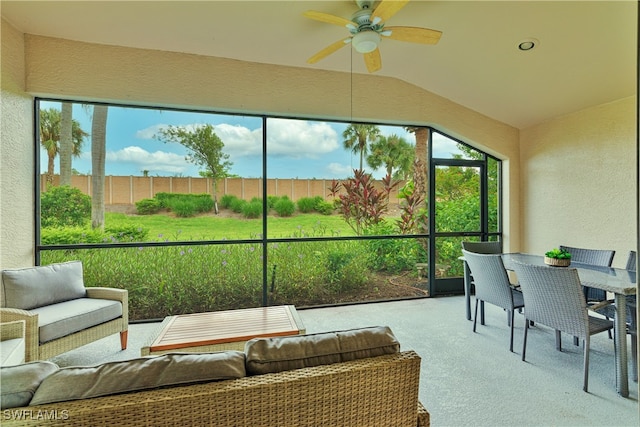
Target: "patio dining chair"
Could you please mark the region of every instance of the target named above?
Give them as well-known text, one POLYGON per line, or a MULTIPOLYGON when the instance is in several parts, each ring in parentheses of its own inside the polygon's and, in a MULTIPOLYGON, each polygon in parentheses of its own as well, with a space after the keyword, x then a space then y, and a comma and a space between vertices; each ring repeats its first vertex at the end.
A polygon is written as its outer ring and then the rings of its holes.
MULTIPOLYGON (((483 241, 479 242, 475 241, 461 241, 462 249, 470 252, 484 254, 501 254, 503 251, 502 241, 483 241)), ((474 286, 473 277, 469 270, 464 272, 468 278, 468 283, 465 283, 465 299, 467 307, 467 318, 470 319, 469 315, 470 309, 471 291, 471 287, 474 286)), ((482 324, 484 324, 484 303, 481 302, 480 307, 482 324)), ((465 262, 465 270, 469 269, 468 265, 465 262)))
MULTIPOLYGON (((636 306, 637 302, 636 295, 630 295, 626 297, 627 302, 626 315, 627 334, 631 336, 631 346, 633 381, 638 382, 637 345, 637 327, 636 306)), ((594 311, 608 318, 614 319, 617 314, 614 300, 610 299, 590 307, 594 311)), ((629 272, 636 272, 637 258, 635 251, 630 251, 627 259, 626 268, 629 272)))
MULTIPOLYGON (((612 263, 615 254, 614 250, 589 249, 566 246, 562 245, 558 247, 562 250, 565 250, 571 253, 571 261, 586 264, 597 266, 603 266, 610 267, 612 263)), ((587 302, 599 302, 607 299, 606 293, 604 290, 591 288, 585 286, 583 289, 587 302)))
MULTIPOLYGON (((507 311, 510 329, 510 351, 513 352, 514 318, 515 309, 521 309, 524 305, 522 294, 511 286, 500 254, 480 254, 467 251, 463 249, 462 251, 473 276, 476 290, 475 294, 476 300, 473 327, 473 332, 476 332, 476 328, 479 302, 486 302, 500 307, 507 311)), ((484 318, 481 318, 481 324, 484 325, 484 318)))
POLYGON ((584 346, 583 391, 588 392, 589 354, 591 335, 613 329, 613 322, 599 317, 589 316, 586 302, 577 270, 573 268, 561 268, 526 264, 514 262, 513 267, 518 277, 524 300, 525 328, 522 355, 522 360, 525 361, 527 340, 530 321, 534 321, 537 325, 545 325, 556 330, 556 338, 562 331, 579 338, 584 346))

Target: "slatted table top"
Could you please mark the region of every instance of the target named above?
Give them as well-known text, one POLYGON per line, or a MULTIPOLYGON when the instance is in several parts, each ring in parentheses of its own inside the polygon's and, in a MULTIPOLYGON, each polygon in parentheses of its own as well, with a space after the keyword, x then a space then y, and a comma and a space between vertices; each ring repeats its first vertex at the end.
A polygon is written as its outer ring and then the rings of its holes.
POLYGON ((177 315, 166 318, 157 336, 149 346, 150 353, 194 347, 213 346, 220 344, 248 341, 253 338, 303 334, 305 332, 294 306, 290 305, 266 307, 177 315))

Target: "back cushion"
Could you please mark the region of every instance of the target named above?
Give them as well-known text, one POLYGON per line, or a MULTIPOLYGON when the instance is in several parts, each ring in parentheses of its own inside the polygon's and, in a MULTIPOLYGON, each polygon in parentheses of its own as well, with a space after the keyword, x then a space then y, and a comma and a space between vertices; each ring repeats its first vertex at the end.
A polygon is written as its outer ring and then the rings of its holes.
POLYGON ((0 368, 0 403, 3 410, 8 408, 28 406, 41 382, 47 377, 58 370, 58 366, 52 362, 44 361, 39 361, 19 365, 0 368))
POLYGON ((118 362, 112 362, 90 367, 72 367, 62 368, 45 379, 40 385, 29 405, 35 405, 96 397, 173 385, 197 383, 241 378, 246 375, 244 353, 237 351, 226 351, 211 353, 171 353, 159 356, 147 357, 118 362))
POLYGON ((73 261, 69 262, 18 269, 6 270, 2 271, 2 277, 4 298, 3 302, 5 307, 16 308, 27 310, 60 302, 84 297, 86 293, 83 280, 83 270, 81 261, 73 261))
POLYGON ((400 345, 389 327, 370 327, 341 331, 295 336, 288 336, 269 338, 258 338, 248 341, 245 346, 245 351, 247 359, 247 373, 252 375, 278 372, 295 369, 342 362, 357 359, 396 353, 400 350, 400 345))

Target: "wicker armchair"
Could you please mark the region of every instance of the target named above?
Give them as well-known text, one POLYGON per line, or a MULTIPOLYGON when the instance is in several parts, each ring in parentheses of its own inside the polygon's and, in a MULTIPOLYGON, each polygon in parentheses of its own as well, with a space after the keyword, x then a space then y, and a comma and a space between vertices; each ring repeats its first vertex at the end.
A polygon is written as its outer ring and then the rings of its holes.
MULTIPOLYGON (((499 254, 503 252, 502 242, 486 241, 481 242, 469 241, 462 241, 462 249, 470 252, 484 254, 499 254)), ((471 285, 473 285, 473 279, 468 266, 465 262, 464 269, 465 267, 464 278, 464 286, 466 310, 467 319, 471 321, 471 285)), ((482 323, 484 324, 484 304, 482 301, 480 306, 482 323)))
POLYGON ((25 362, 25 322, 21 320, 19 321, 13 321, 4 323, 0 323, 0 366, 5 366, 23 363, 25 362))
MULTIPOLYGON (((513 352, 514 318, 515 310, 524 307, 524 302, 522 294, 511 286, 500 254, 479 254, 470 252, 463 249, 462 251, 465 259, 473 275, 476 291, 476 301, 473 327, 473 331, 476 332, 478 305, 479 301, 487 302, 507 310, 510 328, 510 351, 513 352)), ((484 324, 484 319, 481 319, 481 324, 484 324)))
POLYGON ((2 271, 2 292, 0 292, 0 322, 25 321, 25 342, 26 350, 25 361, 44 360, 116 333, 120 334, 121 349, 126 349, 128 334, 128 290, 102 287, 84 287, 81 262, 72 262, 2 271), (93 319, 93 307, 97 304, 116 306, 120 313, 98 320, 102 314, 93 319), (69 290, 69 283, 73 283, 74 289, 78 296, 71 298, 62 298, 58 301, 49 301, 45 304, 36 304, 69 290), (46 325, 52 330, 52 325, 69 331, 48 338, 43 336, 42 328, 46 325), (34 301, 30 305, 18 300, 21 295, 25 295, 34 301), (82 323, 81 329, 72 329, 85 317, 91 319, 82 323), (14 305, 17 301, 23 303, 14 305))
POLYGON ((524 340, 521 360, 525 361, 528 329, 531 321, 554 328, 557 337, 562 331, 582 340, 584 347, 584 367, 583 390, 588 391, 589 350, 590 346, 590 335, 613 329, 613 324, 610 320, 589 316, 585 299, 577 270, 572 268, 562 268, 532 265, 514 262, 513 266, 518 278, 524 298, 525 305, 524 309, 525 319, 524 340))

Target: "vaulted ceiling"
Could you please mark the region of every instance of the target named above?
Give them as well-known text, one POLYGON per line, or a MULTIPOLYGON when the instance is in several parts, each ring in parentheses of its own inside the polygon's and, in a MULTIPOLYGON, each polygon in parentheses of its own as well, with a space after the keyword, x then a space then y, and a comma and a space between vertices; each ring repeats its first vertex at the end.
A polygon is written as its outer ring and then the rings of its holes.
MULTIPOLYGON (((525 128, 553 117, 634 95, 637 89, 637 1, 427 1, 413 0, 387 21, 388 26, 425 27, 442 31, 442 37, 435 46, 384 39, 381 44, 382 68, 376 74, 406 81, 517 128, 525 128), (531 37, 539 42, 532 51, 520 51, 517 44, 531 37)), ((314 65, 305 61, 319 50, 349 35, 346 28, 305 18, 302 12, 314 10, 348 18, 359 8, 353 0, 330 1, 2 1, 0 7, 2 18, 24 33, 96 43, 199 54, 254 62, 367 74, 362 55, 346 46, 314 65)))

